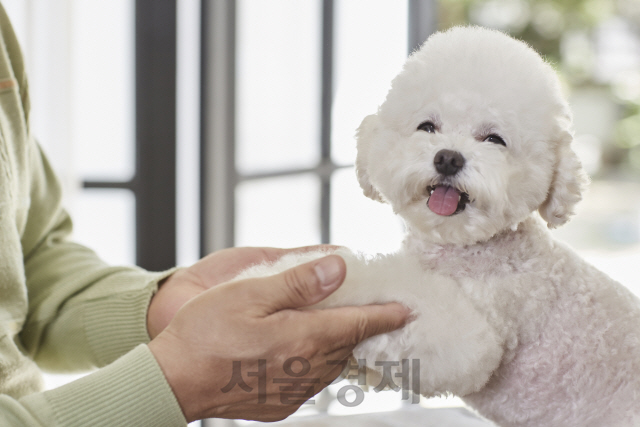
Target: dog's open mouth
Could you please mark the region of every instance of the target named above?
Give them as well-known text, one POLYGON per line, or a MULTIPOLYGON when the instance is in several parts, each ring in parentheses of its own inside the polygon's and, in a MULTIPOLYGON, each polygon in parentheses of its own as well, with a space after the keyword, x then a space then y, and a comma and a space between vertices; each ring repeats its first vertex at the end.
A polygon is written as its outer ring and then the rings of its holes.
POLYGON ((469 203, 469 195, 453 187, 445 185, 428 186, 426 191, 430 194, 427 203, 430 210, 438 215, 445 216, 450 216, 462 212, 465 208, 467 203, 469 203))

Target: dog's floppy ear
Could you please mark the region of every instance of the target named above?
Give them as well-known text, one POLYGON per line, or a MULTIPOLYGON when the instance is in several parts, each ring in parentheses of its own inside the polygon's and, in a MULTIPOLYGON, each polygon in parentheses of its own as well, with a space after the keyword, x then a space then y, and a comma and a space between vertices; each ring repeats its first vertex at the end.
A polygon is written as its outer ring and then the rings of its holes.
POLYGON ((542 217, 547 223, 549 228, 555 228, 566 223, 574 213, 575 206, 582 198, 583 191, 585 190, 589 180, 575 152, 570 147, 573 138, 569 131, 562 131, 563 135, 558 145, 557 161, 555 167, 551 184, 548 193, 547 198, 539 208, 539 212, 542 217))
POLYGON ((378 119, 377 115, 373 114, 365 117, 359 127, 356 134, 357 140, 357 155, 355 165, 357 177, 360 185, 363 190, 364 195, 374 200, 384 203, 384 201, 377 189, 371 183, 368 172, 368 161, 369 151, 374 138, 377 136, 378 128, 378 119))

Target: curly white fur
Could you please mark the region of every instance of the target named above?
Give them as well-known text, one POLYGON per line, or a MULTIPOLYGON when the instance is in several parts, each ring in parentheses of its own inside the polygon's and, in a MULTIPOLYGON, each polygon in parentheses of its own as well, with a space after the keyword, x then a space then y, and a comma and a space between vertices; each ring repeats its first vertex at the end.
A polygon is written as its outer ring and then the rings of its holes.
MULTIPOLYGON (((355 358, 366 358, 368 368, 377 360, 421 359, 420 392, 427 396, 452 392, 501 426, 562 427, 636 426, 640 415, 640 306, 637 297, 578 257, 570 248, 552 239, 545 226, 556 227, 568 221, 588 181, 572 148, 572 117, 553 69, 528 46, 499 32, 475 27, 466 27, 435 34, 409 58, 377 113, 365 118, 358 131, 357 176, 366 196, 389 204, 406 221, 407 235, 399 253, 368 258, 340 249, 349 270, 343 286, 319 307, 398 301, 413 309, 416 319, 401 330, 364 340, 354 351, 355 358), (427 206, 432 188, 439 185, 469 194, 464 209, 454 214, 438 214, 427 206), (438 170, 434 159, 441 150, 455 151, 465 159, 464 166, 451 175, 438 170), (417 129, 425 120, 433 124, 435 133, 417 129), (488 135, 498 135, 505 144, 498 143, 488 135)), ((274 265, 255 266, 241 277, 272 274, 326 253, 288 255, 274 265)))

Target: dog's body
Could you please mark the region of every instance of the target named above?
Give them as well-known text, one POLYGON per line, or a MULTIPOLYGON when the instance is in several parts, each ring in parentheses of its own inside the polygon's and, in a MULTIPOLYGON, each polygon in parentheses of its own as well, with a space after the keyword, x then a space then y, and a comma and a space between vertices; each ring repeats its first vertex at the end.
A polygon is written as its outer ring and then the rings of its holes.
POLYGON ((463 247, 418 248, 428 267, 454 278, 463 291, 499 334, 504 351, 500 365, 492 374, 487 384, 475 393, 463 395, 464 400, 485 416, 504 426, 610 426, 631 425, 633 412, 640 413, 640 307, 635 296, 577 256, 572 250, 553 240, 541 222, 534 217, 520 224, 518 230, 502 233, 485 243, 463 247))
MULTIPOLYGON (((451 393, 461 396, 482 414, 502 426, 559 427, 612 427, 640 425, 640 302, 629 291, 578 257, 571 249, 553 239, 546 228, 561 225, 569 219, 587 181, 570 144, 572 140, 571 115, 554 72, 532 49, 498 32, 476 28, 459 28, 434 35, 408 61, 376 115, 366 117, 358 132, 357 176, 367 196, 390 204, 405 221, 408 233, 400 252, 367 259, 341 248, 338 252, 347 262, 348 275, 342 287, 318 307, 400 301, 414 310, 416 319, 401 330, 368 339, 355 348, 354 357, 367 360, 367 368, 375 368, 375 362, 421 359, 419 392, 426 396, 451 393)), ((288 255, 274 265, 253 267, 238 278, 271 274, 325 254, 288 255)), ((383 369, 379 366, 370 383, 376 385, 383 369)))

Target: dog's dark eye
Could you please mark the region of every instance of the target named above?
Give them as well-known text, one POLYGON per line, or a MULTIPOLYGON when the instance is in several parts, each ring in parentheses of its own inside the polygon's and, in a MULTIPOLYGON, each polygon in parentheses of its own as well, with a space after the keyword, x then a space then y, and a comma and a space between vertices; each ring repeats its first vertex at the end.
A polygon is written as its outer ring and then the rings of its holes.
POLYGON ((506 147, 506 144, 504 140, 498 135, 494 134, 490 134, 483 140, 486 141, 491 142, 493 143, 502 145, 506 147))
POLYGON ((434 124, 432 122, 428 121, 427 121, 420 124, 417 129, 423 131, 430 133, 434 133, 436 132, 436 128, 434 124))

